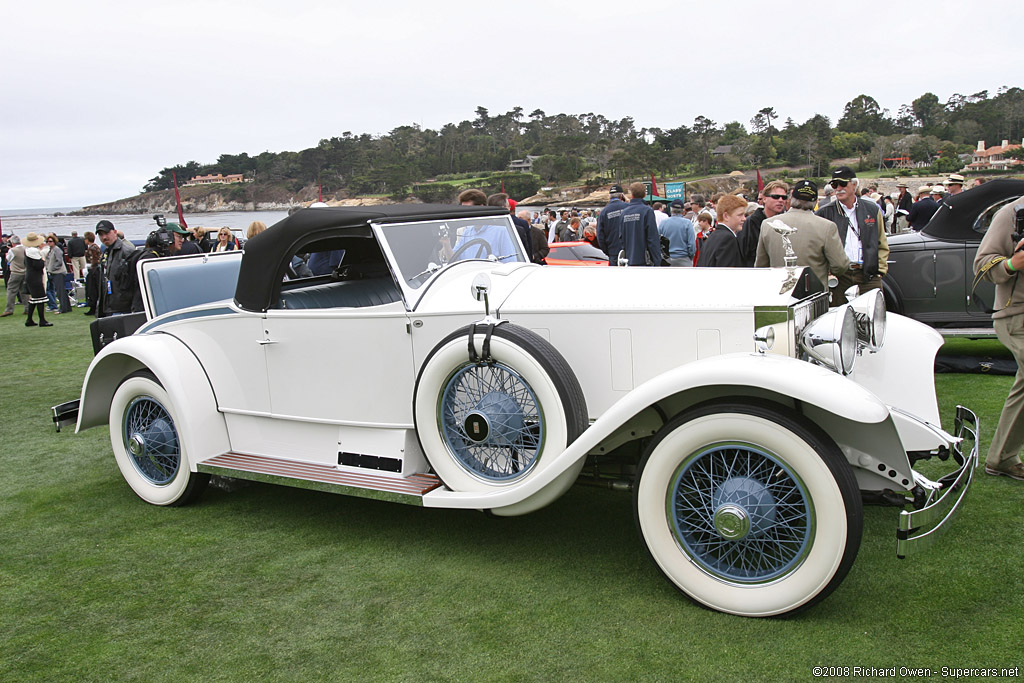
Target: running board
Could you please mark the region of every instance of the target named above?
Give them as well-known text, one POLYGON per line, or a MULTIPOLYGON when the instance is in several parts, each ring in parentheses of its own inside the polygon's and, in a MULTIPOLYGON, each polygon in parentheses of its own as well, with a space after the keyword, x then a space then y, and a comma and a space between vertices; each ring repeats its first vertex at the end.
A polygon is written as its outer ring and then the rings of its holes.
POLYGON ((383 475, 375 472, 356 472, 340 469, 336 466, 228 452, 197 464, 197 471, 216 475, 327 492, 416 505, 422 505, 422 496, 443 484, 436 475, 424 473, 404 477, 383 475))

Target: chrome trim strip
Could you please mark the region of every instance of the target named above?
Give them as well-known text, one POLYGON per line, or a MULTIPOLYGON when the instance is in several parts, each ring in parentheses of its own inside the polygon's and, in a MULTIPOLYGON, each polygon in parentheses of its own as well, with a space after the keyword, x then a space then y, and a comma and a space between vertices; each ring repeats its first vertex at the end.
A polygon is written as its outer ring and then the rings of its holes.
POLYGON ((957 406, 955 423, 957 436, 960 441, 952 446, 953 457, 960 466, 958 470, 943 477, 943 494, 932 503, 918 510, 901 511, 897 533, 897 557, 901 559, 930 547, 949 527, 949 523, 958 515, 963 500, 971 485, 979 460, 978 419, 972 411, 962 406, 957 406), (965 439, 970 439, 972 443, 970 454, 964 456, 962 450, 965 439))

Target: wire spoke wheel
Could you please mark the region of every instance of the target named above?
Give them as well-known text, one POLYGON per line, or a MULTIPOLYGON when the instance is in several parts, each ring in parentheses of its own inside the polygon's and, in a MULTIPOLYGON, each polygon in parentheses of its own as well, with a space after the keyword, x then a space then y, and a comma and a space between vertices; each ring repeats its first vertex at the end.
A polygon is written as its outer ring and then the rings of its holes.
POLYGON ((775 616, 796 612, 817 603, 840 584, 856 558, 862 531, 862 507, 855 476, 838 446, 815 424, 784 407, 722 400, 698 406, 669 421, 652 440, 641 461, 634 499, 638 528, 649 555, 668 580, 697 603, 722 612, 752 617, 775 616))
POLYGON ((447 447, 455 458, 471 473, 489 480, 507 482, 526 475, 536 463, 544 438, 543 419, 536 395, 523 377, 513 369, 501 363, 473 363, 458 369, 446 384, 439 405, 439 425, 447 447))
POLYGON ((155 398, 148 396, 141 396, 132 400, 125 412, 123 436, 125 447, 139 473, 154 485, 164 486, 173 480, 181 465, 181 453, 173 420, 165 408, 155 398))
MULTIPOLYGON (((433 470, 450 490, 460 492, 491 492, 512 489, 543 473, 588 426, 588 415, 582 390, 569 364, 549 342, 527 329, 507 322, 489 329, 465 327, 440 340, 424 361, 418 376, 414 398, 414 416, 419 443, 433 470), (474 355, 468 352, 469 334, 473 334, 474 355)), ((565 492, 575 480, 585 460, 563 463, 556 475, 544 487, 517 500, 509 496, 506 503, 489 508, 496 515, 520 515, 543 507, 565 492)))
POLYGON ((191 471, 187 449, 180 433, 173 401, 159 381, 149 371, 141 370, 126 377, 114 393, 110 406, 109 419, 111 446, 121 474, 135 493, 145 501, 155 505, 180 506, 195 500, 203 493, 210 475, 191 471))
POLYGON ((813 507, 803 483, 793 471, 776 457, 750 444, 720 444, 699 452, 681 465, 668 492, 668 505, 676 539, 702 568, 726 580, 742 583, 753 583, 771 580, 793 569, 806 554, 812 538, 813 524, 813 507))

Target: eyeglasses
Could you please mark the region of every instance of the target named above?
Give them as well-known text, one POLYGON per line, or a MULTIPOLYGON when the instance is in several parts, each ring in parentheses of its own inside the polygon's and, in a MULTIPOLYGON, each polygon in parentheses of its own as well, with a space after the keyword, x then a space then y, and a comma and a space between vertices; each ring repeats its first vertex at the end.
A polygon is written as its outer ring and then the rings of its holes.
POLYGON ((768 198, 775 200, 784 200, 788 197, 787 196, 786 194, 772 194, 767 196, 770 197, 768 198))
POLYGON ((836 188, 841 187, 845 187, 849 185, 849 181, 840 179, 834 179, 829 183, 831 187, 836 188))
POLYGON ((55 240, 51 239, 49 239, 48 238, 47 243, 56 243, 55 240))

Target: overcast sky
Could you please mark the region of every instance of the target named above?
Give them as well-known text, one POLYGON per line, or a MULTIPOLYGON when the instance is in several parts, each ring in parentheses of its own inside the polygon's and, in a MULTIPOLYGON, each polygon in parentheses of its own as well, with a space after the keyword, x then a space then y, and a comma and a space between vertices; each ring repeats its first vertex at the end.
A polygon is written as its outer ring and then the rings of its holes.
POLYGON ((714 0, 623 2, 360 2, 310 0, 301 4, 259 0, 32 2, 2 1, 0 63, 0 209, 89 205, 135 195, 160 169, 193 160, 208 164, 224 153, 300 150, 343 132, 381 134, 413 121, 428 129, 472 118, 478 105, 500 114, 520 105, 526 113, 599 113, 611 119, 632 116, 638 127, 677 127, 703 114, 722 124, 736 119, 745 125, 764 106, 800 123, 818 112, 837 122, 847 101, 865 92, 893 112, 929 90, 945 102, 950 95, 1024 85, 1019 39, 1024 9, 1009 0, 962 1, 781 3, 714 0), (627 14, 642 7, 645 16, 627 14))

